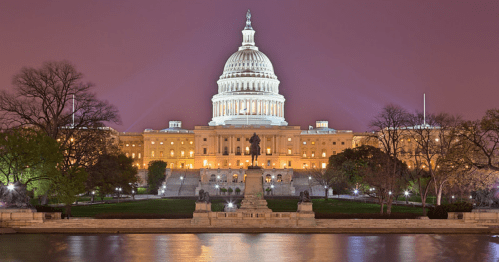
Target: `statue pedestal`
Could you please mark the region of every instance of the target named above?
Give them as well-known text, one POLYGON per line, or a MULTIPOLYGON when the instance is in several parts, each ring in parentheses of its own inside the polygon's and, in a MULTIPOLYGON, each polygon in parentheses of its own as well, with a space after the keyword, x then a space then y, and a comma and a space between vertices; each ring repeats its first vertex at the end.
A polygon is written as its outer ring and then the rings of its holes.
POLYGON ((313 211, 313 206, 312 202, 300 202, 298 203, 297 216, 297 225, 300 226, 316 226, 315 215, 313 211))
POLYGON ((191 224, 194 225, 206 226, 210 225, 210 220, 209 216, 211 211, 211 202, 196 202, 195 210, 193 214, 193 219, 191 220, 191 224))
POLYGON ((267 206, 267 201, 262 197, 264 196, 263 189, 263 182, 262 180, 263 170, 259 168, 251 168, 246 171, 244 198, 241 203, 241 206, 238 211, 241 212, 273 212, 267 206))

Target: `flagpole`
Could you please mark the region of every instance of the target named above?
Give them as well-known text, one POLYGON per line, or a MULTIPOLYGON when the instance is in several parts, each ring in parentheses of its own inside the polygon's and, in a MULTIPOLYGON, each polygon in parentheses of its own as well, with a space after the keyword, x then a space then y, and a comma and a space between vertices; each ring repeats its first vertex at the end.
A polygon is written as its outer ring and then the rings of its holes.
POLYGON ((72 96, 73 103, 72 110, 72 125, 74 129, 74 124, 75 126, 74 121, 75 123, 74 118, 75 102, 74 94, 72 96))

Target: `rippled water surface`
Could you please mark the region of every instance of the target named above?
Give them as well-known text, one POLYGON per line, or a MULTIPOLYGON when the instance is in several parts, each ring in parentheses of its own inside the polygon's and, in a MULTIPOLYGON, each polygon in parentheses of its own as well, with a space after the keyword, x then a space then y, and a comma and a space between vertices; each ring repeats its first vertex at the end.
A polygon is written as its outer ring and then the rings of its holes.
POLYGON ((487 235, 360 235, 324 234, 130 234, 110 235, 10 234, 0 236, 0 261, 198 261, 426 261, 499 261, 499 237, 487 235))

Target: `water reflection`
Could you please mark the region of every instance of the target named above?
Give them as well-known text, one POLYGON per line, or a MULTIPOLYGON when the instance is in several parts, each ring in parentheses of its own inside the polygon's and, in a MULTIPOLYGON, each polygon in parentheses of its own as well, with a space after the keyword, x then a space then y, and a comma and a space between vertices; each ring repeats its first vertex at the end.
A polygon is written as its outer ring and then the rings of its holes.
POLYGON ((0 235, 0 261, 197 261, 425 261, 499 261, 499 237, 483 235, 342 235, 320 234, 165 234, 97 235, 0 235))

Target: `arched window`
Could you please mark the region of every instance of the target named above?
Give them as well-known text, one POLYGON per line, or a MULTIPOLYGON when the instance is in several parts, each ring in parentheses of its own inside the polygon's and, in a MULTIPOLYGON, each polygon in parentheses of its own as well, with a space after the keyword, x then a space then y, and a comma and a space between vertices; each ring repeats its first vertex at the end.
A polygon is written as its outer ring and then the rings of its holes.
POLYGON ((210 177, 209 183, 210 182, 216 182, 216 175, 214 174, 213 173, 210 177))
POLYGON ((277 176, 277 182, 282 182, 282 176, 283 175, 279 174, 277 176))
POLYGON ((236 149, 236 155, 241 155, 241 148, 238 146, 236 149))
POLYGON ((237 183, 238 181, 238 175, 236 174, 234 174, 232 180, 233 183, 237 183))
POLYGON ((267 174, 265 180, 266 183, 271 183, 272 179, 271 181, 271 177, 270 174, 267 174))

